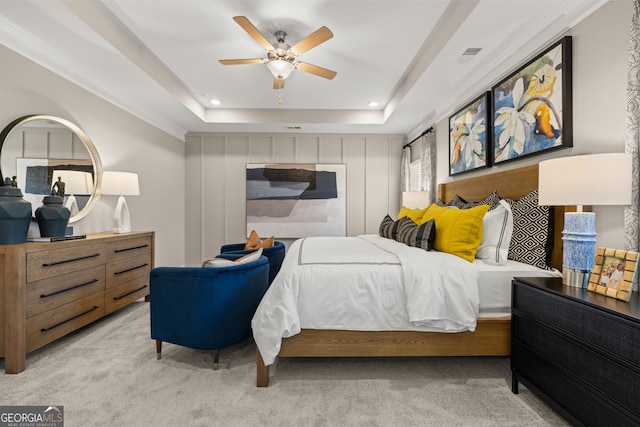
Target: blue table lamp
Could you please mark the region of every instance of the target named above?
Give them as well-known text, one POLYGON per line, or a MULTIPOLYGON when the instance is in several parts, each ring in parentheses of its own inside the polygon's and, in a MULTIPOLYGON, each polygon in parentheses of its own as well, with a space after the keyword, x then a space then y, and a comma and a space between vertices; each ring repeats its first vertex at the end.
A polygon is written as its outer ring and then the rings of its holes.
POLYGON ((577 206, 577 212, 565 212, 563 235, 563 284, 576 287, 587 287, 589 276, 594 264, 596 243, 595 212, 583 212, 583 206, 604 205, 627 205, 631 203, 631 180, 632 172, 631 155, 623 153, 607 153, 605 154, 579 155, 553 159, 539 162, 539 205, 577 206))

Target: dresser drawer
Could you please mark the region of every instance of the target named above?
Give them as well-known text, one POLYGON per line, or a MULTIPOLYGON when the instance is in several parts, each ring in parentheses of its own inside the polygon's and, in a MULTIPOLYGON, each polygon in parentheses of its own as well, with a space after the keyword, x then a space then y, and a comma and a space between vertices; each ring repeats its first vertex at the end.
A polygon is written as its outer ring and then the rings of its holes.
POLYGON ((151 238, 147 236, 119 240, 108 243, 107 252, 107 262, 112 262, 132 257, 151 254, 151 238))
POLYGON ((105 286, 105 268, 103 264, 98 266, 89 268, 57 276, 47 279, 31 282, 27 284, 27 318, 85 297, 100 292, 104 292, 105 286))
POLYGON ((518 284, 514 286, 513 305, 514 313, 518 311, 524 316, 529 316, 573 336, 578 340, 592 343, 605 353, 611 353, 640 370, 640 325, 619 316, 613 316, 605 311, 585 304, 577 304, 570 299, 557 296, 547 292, 531 287, 518 284))
POLYGON ((104 244, 97 243, 63 248, 59 248, 55 250, 40 251, 27 253, 26 259, 27 271, 27 282, 30 282, 68 273, 102 264, 106 261, 104 244))
POLYGON ((105 308, 107 314, 125 306, 141 298, 143 298, 149 295, 149 284, 148 277, 140 277, 130 281, 107 289, 105 295, 105 308))
POLYGON ((102 317, 105 313, 104 293, 100 292, 73 302, 42 313, 27 319, 27 353, 65 335, 102 317))
MULTIPOLYGON (((564 336, 557 334, 555 330, 530 319, 515 316, 511 318, 514 335, 518 344, 524 346, 551 364, 573 376, 587 388, 602 394, 598 400, 602 400, 608 397, 631 412, 640 413, 640 400, 637 395, 640 390, 640 371, 616 362, 615 357, 610 354, 584 350, 584 343, 578 343, 564 336)), ((521 366, 521 372, 526 372, 527 368, 521 366)), ((515 358, 519 358, 520 352, 515 358)))
POLYGON ((143 277, 147 282, 149 279, 149 275, 151 268, 151 264, 150 255, 143 255, 135 257, 128 258, 106 264, 106 289, 115 286, 143 277))
MULTIPOLYGON (((619 395, 610 396, 613 401, 603 400, 601 396, 593 393, 593 389, 585 387, 571 375, 558 368, 553 364, 522 347, 516 343, 514 347, 517 357, 512 360, 513 368, 517 370, 520 378, 527 386, 532 385, 541 390, 553 401, 558 402, 557 410, 570 410, 571 414, 583 425, 597 426, 638 427, 637 414, 622 409, 616 404, 615 400, 619 395)), ((588 375, 589 371, 582 374, 588 375)))

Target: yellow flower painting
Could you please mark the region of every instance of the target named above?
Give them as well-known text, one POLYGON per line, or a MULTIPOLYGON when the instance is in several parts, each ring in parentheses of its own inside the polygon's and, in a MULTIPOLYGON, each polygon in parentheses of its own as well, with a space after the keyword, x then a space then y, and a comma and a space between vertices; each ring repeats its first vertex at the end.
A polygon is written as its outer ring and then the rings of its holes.
POLYGON ((572 146, 571 122, 572 118, 571 109, 571 37, 567 36, 556 43, 492 89, 493 115, 493 163, 495 164, 552 149, 572 146))
POLYGON ((449 156, 450 167, 449 174, 452 175, 489 166, 489 130, 488 121, 489 117, 488 110, 490 92, 486 93, 477 98, 450 117, 449 126, 449 139, 450 143, 449 156))

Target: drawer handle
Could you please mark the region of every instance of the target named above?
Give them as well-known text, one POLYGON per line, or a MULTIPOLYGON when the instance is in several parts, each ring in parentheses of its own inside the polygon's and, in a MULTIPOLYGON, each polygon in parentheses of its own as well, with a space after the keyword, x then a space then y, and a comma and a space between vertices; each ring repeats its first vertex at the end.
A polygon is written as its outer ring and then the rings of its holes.
POLYGON ((73 286, 63 289, 47 294, 43 294, 39 297, 41 298, 45 298, 49 297, 69 291, 75 289, 95 283, 99 281, 98 279, 92 279, 92 280, 73 286))
POLYGON ((123 249, 117 249, 113 251, 116 253, 118 253, 133 250, 144 248, 149 246, 148 244, 144 244, 144 245, 137 246, 123 249))
POLYGON ((100 256, 100 253, 96 253, 89 255, 66 260, 58 261, 50 263, 43 263, 42 266, 45 267, 55 266, 57 265, 78 261, 93 258, 100 256))
POLYGON ((144 286, 117 297, 114 297, 113 300, 116 301, 126 297, 137 292, 146 288, 147 286, 148 285, 144 285, 144 286))
POLYGON ((114 275, 124 274, 125 273, 138 269, 146 267, 148 264, 149 263, 144 263, 144 264, 137 266, 124 270, 116 272, 114 272, 114 275))
POLYGON ((42 327, 41 332, 47 332, 64 324, 76 319, 89 313, 99 308, 98 306, 92 306, 94 307, 90 309, 76 315, 68 319, 54 325, 47 328, 43 328, 42 327))

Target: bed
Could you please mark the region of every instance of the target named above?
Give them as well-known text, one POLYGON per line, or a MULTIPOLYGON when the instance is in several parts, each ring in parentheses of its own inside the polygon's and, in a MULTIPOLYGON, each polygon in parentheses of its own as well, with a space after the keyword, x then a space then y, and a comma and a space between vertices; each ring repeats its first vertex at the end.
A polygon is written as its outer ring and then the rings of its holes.
MULTIPOLYGON (((282 357, 361 357, 402 356, 506 356, 510 354, 510 311, 506 310, 502 313, 488 310, 492 313, 486 315, 481 312, 471 330, 457 333, 429 332, 417 330, 355 330, 302 328, 298 334, 282 339, 277 356, 282 357)), ((438 199, 443 200, 450 200, 456 195, 468 201, 477 201, 496 190, 501 197, 516 200, 538 187, 538 165, 528 166, 440 184, 438 188, 438 199)), ((549 265, 560 270, 562 262, 562 248, 561 231, 563 227, 564 213, 573 207, 556 207, 553 212, 553 248, 549 265)), ((261 352, 257 348, 257 387, 267 387, 269 382, 269 368, 263 359, 261 352)), ((502 282, 510 288, 510 282, 508 278, 502 282)))

